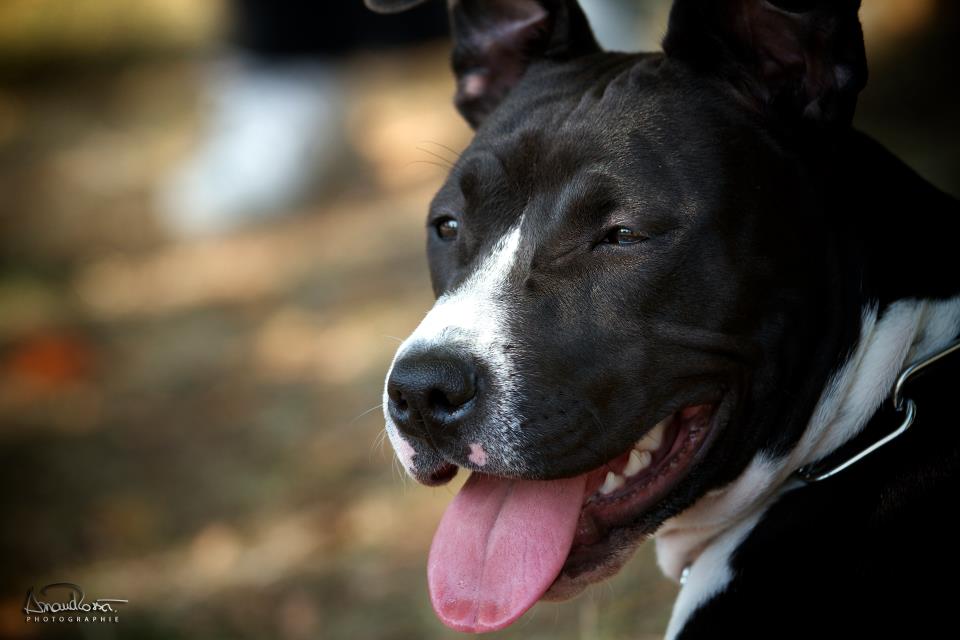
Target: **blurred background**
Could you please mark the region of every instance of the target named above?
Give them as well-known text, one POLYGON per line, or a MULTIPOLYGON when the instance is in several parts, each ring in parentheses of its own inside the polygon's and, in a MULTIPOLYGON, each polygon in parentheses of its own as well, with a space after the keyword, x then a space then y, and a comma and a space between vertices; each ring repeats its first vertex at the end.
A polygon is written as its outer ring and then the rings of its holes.
MULTIPOLYGON (((394 350, 432 304, 423 246, 423 222, 429 200, 470 133, 453 110, 441 2, 413 17, 366 19, 347 6, 360 0, 308 3, 204 0, 5 0, 0 5, 0 633, 1 638, 453 638, 429 610, 425 574, 426 554, 436 523, 457 486, 428 490, 402 478, 382 437, 381 383, 394 350), (89 597, 129 598, 116 624, 26 624, 22 612, 26 590, 60 580, 79 584, 89 597)), ((872 76, 857 121, 943 190, 960 196, 960 90, 956 81, 960 6, 951 0, 865 0, 862 12, 872 76)), ((648 544, 617 578, 566 604, 541 604, 500 638, 659 638, 677 589, 657 572, 648 544)), ((617 48, 652 49, 665 31, 666 0, 593 1, 589 12, 603 40, 617 48)))

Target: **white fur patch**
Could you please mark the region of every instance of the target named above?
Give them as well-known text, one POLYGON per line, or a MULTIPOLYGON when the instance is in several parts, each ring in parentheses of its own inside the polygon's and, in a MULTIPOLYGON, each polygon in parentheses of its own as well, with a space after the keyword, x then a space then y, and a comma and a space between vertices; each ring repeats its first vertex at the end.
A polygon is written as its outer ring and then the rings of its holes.
POLYGON ((711 492, 681 514, 665 522, 656 535, 658 563, 665 574, 678 582, 683 568, 692 563, 690 575, 676 603, 667 638, 675 637, 691 613, 712 596, 725 588, 732 576, 727 563, 728 556, 746 536, 765 511, 783 493, 799 486, 800 482, 791 478, 796 469, 822 458, 858 434, 883 401, 887 399, 900 372, 911 364, 941 349, 960 334, 960 297, 948 301, 900 300, 889 306, 879 319, 876 306, 864 308, 860 339, 855 350, 828 383, 801 439, 788 455, 774 459, 761 451, 736 480, 722 489, 711 492), (702 562, 709 562, 709 570, 698 569, 702 562), (717 568, 720 555, 726 571, 717 568), (738 541, 730 547, 729 540, 738 541))
POLYGON ((469 461, 478 466, 485 466, 487 463, 487 455, 482 445, 477 443, 472 443, 469 445, 470 449, 470 453, 468 457, 469 461))
MULTIPOLYGON (((521 416, 511 403, 515 390, 512 381, 513 363, 507 347, 508 340, 507 327, 510 276, 519 259, 522 218, 500 239, 474 272, 455 290, 438 298, 433 307, 413 333, 401 344, 394 358, 394 363, 408 352, 443 347, 451 347, 468 354, 483 366, 498 391, 487 399, 493 404, 487 408, 489 420, 484 431, 491 436, 484 450, 484 462, 490 452, 506 467, 511 467, 517 460, 515 452, 519 445, 521 416)), ((384 406, 387 432, 396 449, 401 438, 387 411, 389 399, 384 385, 384 406)))
POLYGON ((731 569, 727 561, 729 556, 744 540, 760 518, 759 511, 735 527, 726 531, 714 540, 698 557, 695 563, 691 565, 683 587, 677 597, 665 635, 665 640, 671 640, 677 636, 693 612, 712 597, 724 589, 733 577, 731 569))
POLYGON ((750 510, 764 498, 777 471, 778 462, 767 458, 762 454, 758 454, 739 477, 731 484, 702 498, 681 514, 666 521, 656 533, 657 562, 664 574, 678 581, 684 567, 697 558, 701 549, 708 545, 721 533, 749 515, 750 510))
POLYGON ((413 472, 413 459, 415 452, 412 446, 404 439, 397 434, 395 441, 391 436, 391 440, 395 448, 396 454, 403 467, 411 476, 413 472))

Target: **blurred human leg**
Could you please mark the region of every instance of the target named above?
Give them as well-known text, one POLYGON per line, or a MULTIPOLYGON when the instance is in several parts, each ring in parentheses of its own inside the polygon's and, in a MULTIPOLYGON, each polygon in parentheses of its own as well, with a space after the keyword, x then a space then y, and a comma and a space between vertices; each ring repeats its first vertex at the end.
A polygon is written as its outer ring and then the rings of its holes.
POLYGON ((361 2, 234 0, 232 47, 223 60, 212 66, 206 86, 208 105, 202 136, 191 156, 175 171, 158 195, 159 210, 170 229, 181 237, 218 234, 285 213, 305 201, 332 177, 336 164, 348 149, 344 131, 346 107, 340 68, 342 57, 357 48, 400 45, 444 33, 446 22, 441 2, 408 13, 398 21, 367 11, 361 2))

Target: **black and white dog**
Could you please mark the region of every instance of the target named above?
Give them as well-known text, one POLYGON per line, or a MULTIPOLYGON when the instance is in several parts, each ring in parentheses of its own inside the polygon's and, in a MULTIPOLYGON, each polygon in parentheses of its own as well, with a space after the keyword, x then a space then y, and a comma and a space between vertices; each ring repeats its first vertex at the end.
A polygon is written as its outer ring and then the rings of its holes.
MULTIPOLYGON (((445 484, 460 467, 474 472, 442 518, 427 563, 432 604, 444 624, 465 631, 491 631, 510 624, 540 599, 565 599, 617 571, 645 538, 655 536, 660 567, 682 584, 666 637, 917 637, 953 627, 959 541, 951 509, 959 503, 960 425, 952 396, 960 386, 960 355, 948 351, 960 333, 959 206, 850 125, 867 73, 857 0, 675 0, 662 54, 602 53, 574 0, 451 0, 457 106, 477 132, 431 205, 426 233, 436 304, 395 355, 384 394, 387 433, 407 472, 425 485, 445 484), (899 410, 892 407, 893 389, 905 368, 944 353, 945 357, 897 394, 899 410), (916 413, 911 429, 836 474, 830 473, 898 428, 916 413)), ((379 9, 400 9, 416 0, 366 0, 379 9)))

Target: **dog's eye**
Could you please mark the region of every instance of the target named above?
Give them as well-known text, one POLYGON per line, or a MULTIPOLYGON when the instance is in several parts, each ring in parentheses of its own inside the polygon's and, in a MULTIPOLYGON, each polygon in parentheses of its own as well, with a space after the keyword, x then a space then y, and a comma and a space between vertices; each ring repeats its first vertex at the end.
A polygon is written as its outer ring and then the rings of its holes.
POLYGON ((603 239, 603 243, 618 245, 629 245, 638 243, 647 239, 647 236, 628 227, 620 226, 610 230, 603 239))
POLYGON ((445 217, 436 221, 433 225, 438 237, 443 240, 447 241, 455 239, 458 233, 459 225, 458 221, 450 217, 445 217))

